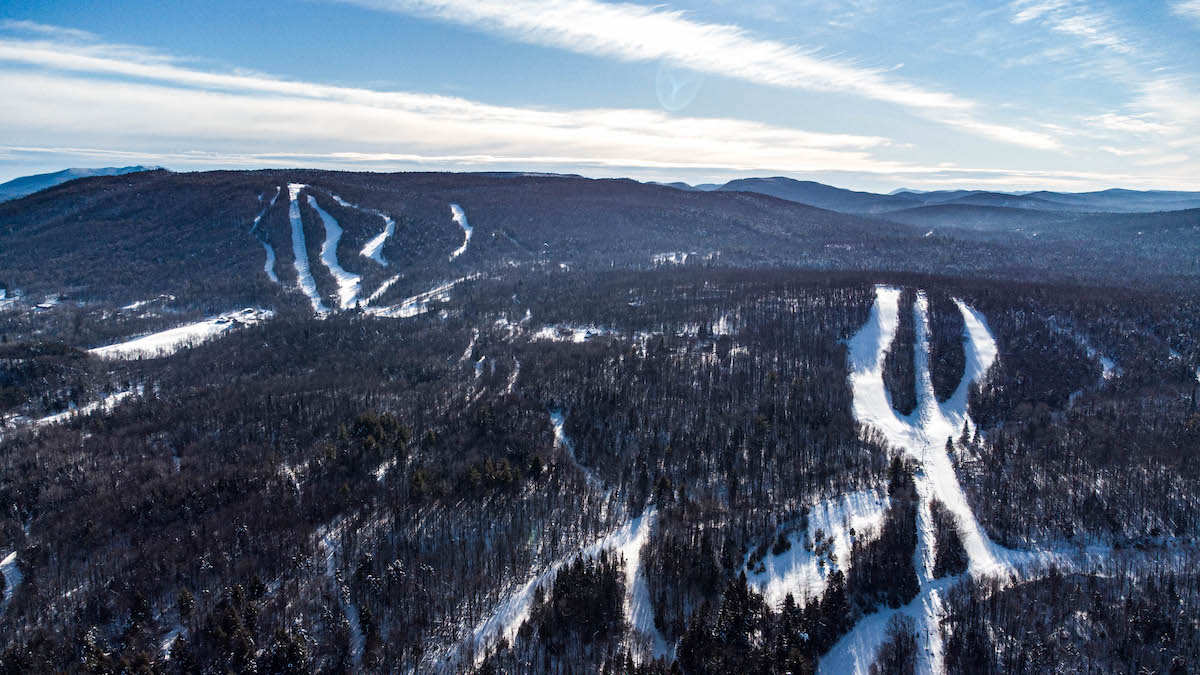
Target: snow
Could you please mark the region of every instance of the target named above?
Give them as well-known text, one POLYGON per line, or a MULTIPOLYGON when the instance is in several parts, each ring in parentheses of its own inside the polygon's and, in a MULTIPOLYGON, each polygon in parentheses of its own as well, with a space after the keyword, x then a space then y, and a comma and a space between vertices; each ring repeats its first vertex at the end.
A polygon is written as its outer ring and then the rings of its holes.
POLYGON ((382 266, 388 266, 389 262, 382 256, 382 250, 386 240, 394 234, 396 222, 391 217, 377 210, 366 208, 347 202, 334 194, 329 195, 342 206, 377 215, 384 220, 385 226, 384 230, 365 244, 359 255, 372 259, 382 266))
POLYGON ((881 525, 889 502, 882 490, 862 490, 815 502, 809 508, 807 530, 790 535, 791 549, 777 556, 769 553, 762 560, 763 570, 747 569, 747 579, 750 585, 756 588, 772 606, 779 608, 789 593, 801 603, 824 592, 828 576, 836 570, 847 572, 852 542, 851 529, 859 536, 881 525), (818 532, 833 540, 832 556, 828 558, 819 557, 813 549, 818 532))
POLYGON ((79 408, 72 407, 66 411, 40 418, 33 423, 37 426, 41 426, 65 422, 74 417, 88 415, 97 411, 109 412, 120 402, 133 395, 135 391, 123 391, 108 395, 99 400, 90 402, 79 408))
POLYGON ((334 278, 338 286, 339 309, 348 309, 354 307, 358 300, 361 288, 361 277, 350 273, 340 266, 337 256, 337 247, 343 233, 343 230, 332 216, 320 207, 312 195, 308 195, 309 205, 317 212, 324 224, 326 236, 321 248, 320 258, 334 278))
POLYGON ((567 342, 582 343, 594 337, 605 335, 616 335, 615 331, 592 325, 557 324, 543 327, 531 335, 531 340, 549 340, 567 342))
POLYGON ((651 508, 591 544, 553 562, 540 573, 535 575, 499 604, 493 613, 477 625, 469 639, 478 660, 485 656, 485 648, 501 637, 513 642, 520 626, 528 617, 536 589, 544 584, 548 588, 560 568, 579 557, 592 558, 604 550, 613 551, 623 556, 626 562, 626 595, 623 605, 632 628, 646 636, 655 655, 666 655, 670 649, 654 626, 648 586, 640 565, 640 554, 657 517, 656 509, 651 508))
POLYGON ((274 317, 274 311, 258 308, 247 308, 229 312, 198 322, 147 335, 111 345, 90 349, 91 353, 103 358, 125 359, 152 358, 167 356, 185 347, 196 345, 215 337, 237 326, 254 324, 274 317))
POLYGON ((182 625, 176 625, 164 636, 160 642, 160 652, 162 660, 169 660, 171 650, 183 630, 182 625))
POLYGON ((329 310, 322 301, 311 273, 299 205, 298 195, 307 185, 293 183, 288 185, 289 195, 289 217, 291 224, 292 243, 294 258, 294 265, 297 275, 297 282, 302 292, 309 297, 314 311, 318 314, 327 314, 329 310))
POLYGON ((550 410, 550 418, 554 434, 555 446, 563 449, 571 461, 584 475, 591 487, 599 491, 603 489, 603 482, 593 471, 580 464, 575 454, 574 444, 565 433, 566 414, 560 410, 550 410))
POLYGON ((924 293, 919 293, 913 308, 916 335, 914 364, 917 378, 917 407, 910 416, 899 415, 892 407, 883 383, 882 363, 897 331, 900 289, 879 286, 868 322, 849 341, 849 362, 854 412, 858 422, 878 428, 892 445, 920 462, 922 469, 915 478, 920 500, 917 549, 914 561, 922 588, 917 598, 900 610, 880 612, 864 618, 819 662, 821 673, 866 673, 885 637, 886 622, 895 611, 905 612, 917 620, 921 646, 918 668, 921 672, 942 672, 939 620, 942 614, 941 592, 957 579, 932 580, 935 539, 929 505, 935 496, 959 519, 959 534, 969 558, 969 572, 975 576, 1009 572, 1030 554, 1010 551, 991 542, 978 523, 966 499, 945 449, 946 438, 959 435, 964 423, 970 424, 966 399, 970 384, 983 376, 998 357, 998 350, 982 315, 960 301, 955 302, 964 319, 966 364, 963 377, 953 395, 945 403, 938 403, 934 395, 929 367, 929 343, 928 302, 924 293))
POLYGON ((343 525, 339 520, 331 524, 323 526, 317 530, 318 542, 324 557, 326 574, 345 615, 349 626, 350 653, 355 666, 360 664, 365 644, 365 637, 362 631, 357 608, 351 600, 349 590, 342 578, 336 564, 336 558, 342 554, 341 536, 343 525))
POLYGON ((465 252, 473 234, 473 227, 469 225, 463 209, 457 204, 450 204, 453 220, 464 230, 464 240, 462 245, 450 254, 449 260, 453 260, 465 252))
POLYGON ((652 259, 653 263, 657 265, 668 264, 672 264, 681 265, 685 264, 690 253, 686 252, 668 252, 666 253, 653 254, 652 259))
POLYGON ((0 562, 0 573, 4 575, 5 585, 2 602, 0 602, 0 613, 6 610, 17 589, 24 579, 23 574, 19 568, 16 558, 18 552, 14 551, 3 558, 0 562))
POLYGON ((459 283, 479 278, 480 274, 473 274, 440 285, 428 291, 406 299, 397 305, 379 308, 372 308, 367 310, 367 314, 388 318, 409 318, 429 311, 429 305, 436 301, 446 302, 450 300, 450 291, 459 283))

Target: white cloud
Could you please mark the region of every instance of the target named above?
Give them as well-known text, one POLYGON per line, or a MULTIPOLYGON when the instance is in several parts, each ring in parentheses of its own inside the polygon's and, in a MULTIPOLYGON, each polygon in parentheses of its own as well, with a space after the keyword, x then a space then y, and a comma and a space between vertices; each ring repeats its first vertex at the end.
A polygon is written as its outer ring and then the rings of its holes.
POLYGON ((1136 54, 1138 50, 1132 42, 1113 28, 1111 19, 1105 14, 1091 9, 1087 4, 1071 0, 1016 0, 1009 5, 1016 12, 1012 22, 1019 24, 1036 21, 1045 25, 1054 31, 1074 36, 1089 45, 1103 48, 1122 55, 1136 54))
POLYGON ((1200 26, 1200 0, 1174 0, 1170 5, 1172 13, 1193 20, 1200 26))
POLYGON ((888 76, 885 69, 864 67, 847 60, 821 56, 817 52, 774 40, 756 38, 739 26, 692 21, 683 11, 625 3, 611 3, 594 0, 341 0, 348 3, 380 10, 413 14, 494 32, 518 41, 626 61, 666 61, 680 67, 769 86, 848 93, 908 108, 920 115, 997 141, 1041 149, 1056 149, 1060 143, 1046 134, 975 119, 971 112, 978 104, 949 92, 927 88, 888 76))
POLYGON ((1133 115, 1128 115, 1116 113, 1107 113, 1085 118, 1084 123, 1090 126, 1111 131, 1138 134, 1162 134, 1171 130, 1168 126, 1152 120, 1152 114, 1144 113, 1133 115))

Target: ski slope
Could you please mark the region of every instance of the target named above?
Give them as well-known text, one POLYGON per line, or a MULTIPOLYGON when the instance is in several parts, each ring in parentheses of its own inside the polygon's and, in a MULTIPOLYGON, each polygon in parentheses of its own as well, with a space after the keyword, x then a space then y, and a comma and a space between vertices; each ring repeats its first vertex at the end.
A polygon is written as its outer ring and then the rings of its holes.
POLYGON ((771 606, 778 610, 788 594, 803 604, 806 600, 818 597, 826 588, 829 576, 837 569, 847 573, 853 539, 881 525, 890 502, 884 490, 868 488, 810 504, 806 530, 790 535, 791 549, 779 555, 767 554, 762 561, 762 571, 747 569, 747 582, 760 592, 771 606), (818 534, 832 540, 831 557, 819 556, 814 548, 818 534))
POLYGON ((323 263, 333 276, 338 286, 338 300, 340 309, 346 309, 353 308, 358 301, 361 288, 361 277, 350 273, 340 266, 337 256, 337 247, 344 232, 337 222, 329 213, 322 209, 312 195, 307 195, 309 204, 320 217, 324 225, 326 236, 322 244, 320 257, 323 263))
POLYGON ((920 643, 918 670, 924 673, 940 673, 943 669, 939 620, 943 613, 941 595, 956 579, 932 580, 935 536, 930 511, 931 500, 936 497, 959 519, 959 535, 969 556, 969 574, 980 575, 1011 572, 1028 554, 1010 551, 993 543, 982 530, 965 497, 945 448, 946 439, 960 433, 964 423, 970 424, 967 408, 967 393, 972 382, 982 377, 996 360, 999 352, 981 314, 956 299, 956 304, 963 317, 966 358, 964 374, 952 397, 940 404, 934 395, 929 366, 928 302, 924 293, 919 293, 912 309, 916 332, 915 357, 917 406, 911 415, 902 416, 893 409, 883 383, 883 361, 898 328, 900 289, 876 287, 876 299, 866 324, 848 341, 850 376, 855 418, 882 431, 889 443, 921 463, 922 469, 915 478, 920 503, 918 511, 918 542, 914 563, 922 587, 914 601, 896 611, 882 611, 863 619, 820 660, 820 672, 832 674, 867 673, 885 636, 886 621, 898 610, 916 618, 920 643))
POLYGON ((294 263, 299 288, 311 301, 314 312, 318 314, 325 314, 330 311, 324 304, 317 290, 310 268, 298 197, 306 185, 293 183, 288 185, 289 195, 289 216, 291 228, 294 263))
POLYGON ((603 491, 603 482, 593 471, 580 464, 576 456, 573 442, 567 436, 565 432, 566 414, 561 410, 550 410, 550 418, 554 434, 555 446, 563 449, 572 463, 585 477, 590 487, 598 491, 603 491))
MULTIPOLYGON (((278 284, 279 280, 274 268, 276 257, 273 247, 265 240, 260 236, 256 236, 256 238, 264 248, 266 259, 264 265, 264 271, 271 281, 278 284)), ((255 233, 261 220, 269 209, 274 206, 282 189, 278 186, 268 205, 254 218, 250 231, 251 235, 255 233)))
POLYGON ((147 335, 111 345, 91 349, 90 352, 102 358, 121 359, 154 358, 167 356, 176 352, 183 348, 197 345, 239 326, 250 325, 270 319, 275 313, 271 310, 252 308, 230 312, 198 322, 147 335))
POLYGON ((35 426, 41 426, 61 423, 69 420, 76 416, 88 415, 97 411, 109 412, 122 401, 133 395, 134 391, 130 390, 113 393, 95 401, 90 402, 78 408, 73 407, 66 411, 37 419, 34 423, 35 426))
POLYGON ((641 569, 641 553, 657 517, 657 511, 651 508, 596 541, 554 561, 539 573, 535 574, 499 604, 492 613, 475 627, 467 641, 479 662, 486 654, 487 648, 501 638, 513 641, 522 623, 528 618, 536 589, 541 586, 549 587, 558 571, 565 565, 579 558, 591 558, 606 550, 615 552, 625 559, 626 589, 623 604, 627 619, 636 635, 648 648, 641 656, 667 656, 672 650, 655 628, 647 581, 641 569))
POLYGON ((376 215, 384 220, 385 226, 383 231, 367 242, 361 250, 359 254, 373 260, 385 268, 390 263, 382 256, 382 250, 385 243, 394 233, 396 223, 392 218, 380 211, 366 208, 347 202, 336 195, 329 195, 342 206, 376 215))
POLYGON ((461 246, 451 253, 449 259, 453 260, 465 252, 473 234, 473 227, 469 225, 463 209, 457 204, 450 204, 453 220, 464 230, 464 240, 461 246))

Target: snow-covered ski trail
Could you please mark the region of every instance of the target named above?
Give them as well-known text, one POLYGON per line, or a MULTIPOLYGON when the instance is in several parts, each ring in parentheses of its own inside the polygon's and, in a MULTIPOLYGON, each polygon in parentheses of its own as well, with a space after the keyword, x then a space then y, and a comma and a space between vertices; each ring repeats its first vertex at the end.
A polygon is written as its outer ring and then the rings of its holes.
MULTIPOLYGON (((264 271, 272 282, 278 284, 279 280, 274 268, 276 257, 273 247, 260 236, 256 235, 256 238, 263 247, 266 255, 266 259, 264 265, 264 271)), ((276 192, 272 197, 268 204, 254 219, 250 231, 251 235, 255 233, 261 220, 269 209, 274 206, 281 192, 281 187, 277 186, 276 192)))
POLYGON ((456 204, 450 204, 453 220, 464 230, 464 240, 461 246, 451 253, 449 259, 453 260, 465 252, 473 234, 473 227, 469 225, 464 211, 460 205, 456 204))
POLYGON ((555 560, 500 602, 489 616, 478 623, 461 647, 468 646, 473 650, 476 663, 486 656, 487 648, 503 637, 512 643, 522 623, 528 618, 537 588, 551 584, 556 574, 562 567, 578 558, 593 558, 606 549, 624 557, 626 582, 623 606, 634 637, 635 654, 640 657, 667 656, 673 651, 654 625, 648 585, 641 567, 641 552, 657 518, 657 511, 650 507, 641 514, 595 541, 555 560))
POLYGON ((330 311, 324 304, 317 290, 316 285, 311 273, 300 211, 300 205, 298 199, 299 194, 307 185, 293 183, 288 185, 289 195, 289 217, 291 224, 292 241, 294 260, 294 265, 297 275, 297 282, 302 292, 310 299, 314 311, 318 314, 325 314, 330 311))
POLYGON ((943 669, 939 620, 942 614, 941 593, 958 579, 932 580, 935 536, 930 511, 930 503, 935 497, 959 518, 959 534, 969 558, 969 572, 974 575, 1008 572, 1023 555, 995 545, 982 530, 970 507, 945 449, 946 439, 957 435, 970 420, 967 411, 967 393, 971 384, 981 378, 995 361, 999 352, 982 316, 960 301, 955 300, 964 320, 966 363, 962 379, 952 396, 944 403, 936 402, 929 367, 929 337, 928 304, 925 294, 920 292, 912 309, 916 333, 915 356, 917 406, 911 415, 901 416, 893 409, 884 386, 882 369, 884 357, 894 340, 899 321, 899 288, 876 287, 876 299, 866 324, 850 340, 848 357, 855 418, 861 423, 878 428, 891 444, 919 462, 922 468, 915 478, 920 502, 918 513, 918 544, 914 562, 922 588, 916 598, 900 610, 879 612, 863 619, 820 660, 821 673, 867 673, 885 636, 886 621, 897 611, 915 617, 920 635, 919 671, 925 673, 941 673, 943 669))
POLYGON ((348 272, 340 265, 337 256, 337 247, 343 234, 343 230, 335 219, 321 207, 312 195, 307 195, 309 204, 320 217, 324 225, 326 235, 321 248, 321 259, 334 278, 338 286, 339 309, 348 309, 354 307, 358 300, 361 288, 361 277, 348 272))
POLYGON ((550 418, 553 429, 555 446, 563 449, 572 463, 585 477, 590 487, 599 492, 603 492, 603 481, 590 469, 580 464, 576 456, 574 444, 565 432, 566 415, 564 411, 555 409, 550 411, 550 418))
POLYGON ((8 606, 16 591, 24 579, 23 574, 20 570, 16 560, 17 552, 13 551, 3 558, 0 562, 0 573, 2 573, 5 581, 5 587, 3 593, 3 598, 0 602, 0 616, 6 611, 8 606))
POLYGON ((330 193, 331 197, 342 206, 378 216, 384 220, 385 226, 384 230, 366 243, 359 254, 370 259, 385 267, 390 263, 382 256, 382 250, 385 243, 394 233, 396 225, 395 220, 380 211, 363 207, 347 202, 338 196, 330 193))
POLYGON ((356 667, 360 665, 365 646, 365 638, 360 625, 358 609, 350 598, 349 590, 337 567, 337 558, 342 555, 342 546, 341 537, 345 523, 339 518, 330 524, 319 528, 317 532, 318 542, 324 557, 326 575, 347 620, 350 645, 350 652, 352 661, 356 667))

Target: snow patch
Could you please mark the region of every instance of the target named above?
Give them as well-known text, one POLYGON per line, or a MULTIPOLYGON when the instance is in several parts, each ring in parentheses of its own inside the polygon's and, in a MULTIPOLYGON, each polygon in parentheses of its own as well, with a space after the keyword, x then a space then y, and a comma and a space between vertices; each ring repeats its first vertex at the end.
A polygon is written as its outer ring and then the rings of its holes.
POLYGON ((230 312, 202 321, 147 335, 111 345, 90 349, 91 353, 103 358, 123 359, 154 358, 170 355, 185 347, 194 346, 204 342, 236 327, 255 324, 269 319, 274 316, 274 311, 258 308, 248 308, 241 310, 230 312))
POLYGON ((555 446, 563 449, 575 467, 583 473, 589 485, 598 491, 603 490, 603 482, 592 470, 581 465, 576 457, 574 444, 565 433, 566 414, 561 410, 550 410, 550 418, 554 435, 555 446))

